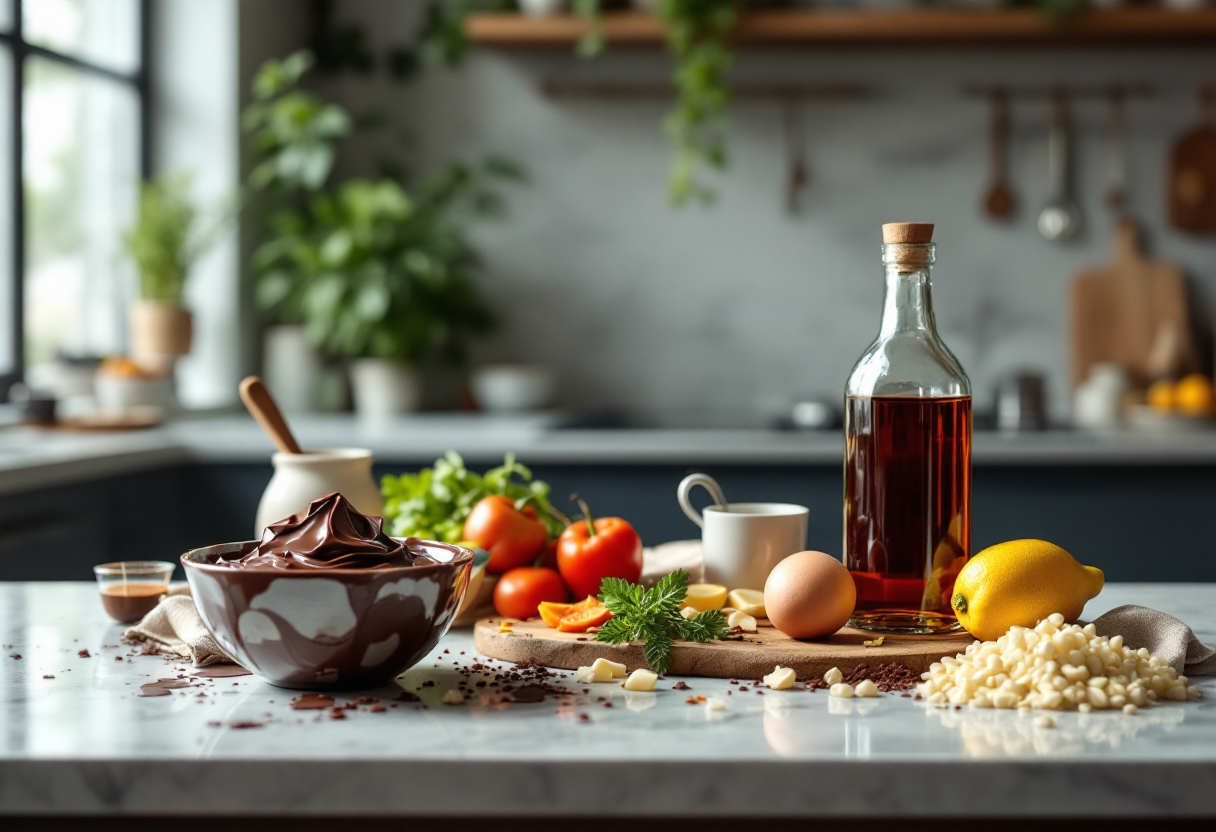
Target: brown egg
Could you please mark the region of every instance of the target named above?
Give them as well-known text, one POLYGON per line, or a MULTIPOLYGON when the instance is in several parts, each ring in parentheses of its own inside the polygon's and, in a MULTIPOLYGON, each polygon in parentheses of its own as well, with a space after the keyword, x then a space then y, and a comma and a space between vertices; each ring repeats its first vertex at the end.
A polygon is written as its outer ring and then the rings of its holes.
POLYGON ((819 551, 804 551, 792 555, 779 562, 768 577, 764 590, 764 601, 769 620, 777 629, 794 638, 814 638, 833 634, 846 623, 853 611, 856 599, 856 590, 852 576, 838 559, 819 551))

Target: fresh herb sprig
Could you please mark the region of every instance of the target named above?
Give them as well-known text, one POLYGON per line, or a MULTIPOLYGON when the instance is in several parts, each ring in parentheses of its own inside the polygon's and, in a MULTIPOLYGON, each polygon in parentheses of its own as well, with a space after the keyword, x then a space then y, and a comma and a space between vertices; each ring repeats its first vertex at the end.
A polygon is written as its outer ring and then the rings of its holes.
POLYGON ((599 628, 596 641, 607 643, 643 642, 643 656, 649 667, 660 675, 669 671, 672 661, 672 645, 678 640, 704 643, 724 639, 730 635, 730 629, 722 612, 715 610, 705 611, 690 619, 683 618, 679 610, 687 594, 689 578, 685 570, 679 569, 664 577, 650 591, 620 578, 604 578, 599 599, 615 616, 599 628))

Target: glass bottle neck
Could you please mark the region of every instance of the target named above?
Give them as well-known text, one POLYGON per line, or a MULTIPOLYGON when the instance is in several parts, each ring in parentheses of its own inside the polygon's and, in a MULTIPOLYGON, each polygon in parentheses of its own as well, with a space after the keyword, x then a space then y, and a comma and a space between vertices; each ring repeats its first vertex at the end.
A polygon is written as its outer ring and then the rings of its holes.
POLYGON ((886 265, 886 285, 882 319, 879 333, 881 338, 888 338, 900 332, 919 332, 936 335, 936 328, 932 304, 930 277, 931 267, 927 265, 915 271, 908 271, 907 267, 892 263, 886 265))

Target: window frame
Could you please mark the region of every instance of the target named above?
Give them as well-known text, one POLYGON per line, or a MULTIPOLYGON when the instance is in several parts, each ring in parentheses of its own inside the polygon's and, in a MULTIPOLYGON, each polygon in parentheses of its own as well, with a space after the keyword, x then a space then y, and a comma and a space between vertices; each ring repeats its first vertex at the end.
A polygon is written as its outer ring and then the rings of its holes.
POLYGON ((12 311, 13 363, 12 372, 0 372, 0 402, 8 402, 11 387, 25 379, 24 299, 26 256, 26 209, 24 195, 24 130, 25 60, 31 56, 59 63, 87 75, 127 86, 134 91, 138 101, 139 171, 145 181, 151 178, 153 166, 152 102, 150 68, 152 57, 152 0, 138 0, 139 19, 138 42, 139 65, 134 73, 126 73, 68 54, 30 43, 24 39, 23 5, 29 0, 8 0, 12 16, 10 29, 0 32, 0 42, 11 54, 10 153, 4 162, 10 169, 12 215, 9 231, 12 236, 11 268, 11 285, 0 284, 0 291, 9 295, 12 311))

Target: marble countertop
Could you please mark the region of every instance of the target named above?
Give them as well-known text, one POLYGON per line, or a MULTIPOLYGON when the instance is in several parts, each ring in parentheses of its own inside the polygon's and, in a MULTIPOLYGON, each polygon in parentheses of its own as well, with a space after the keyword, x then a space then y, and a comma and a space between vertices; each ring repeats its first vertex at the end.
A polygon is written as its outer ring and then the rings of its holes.
MULTIPOLYGON (((417 414, 375 427, 360 423, 350 415, 305 415, 290 418, 302 446, 315 448, 359 446, 373 449, 379 462, 404 466, 427 465, 450 448, 458 451, 474 466, 498 464, 508 450, 530 464, 577 464, 592 465, 671 464, 691 467, 718 464, 773 465, 840 465, 843 449, 840 431, 802 432, 757 429, 561 429, 561 414, 505 416, 458 414, 417 414)), ((0 495, 188 461, 208 463, 266 463, 273 447, 252 419, 242 413, 183 419, 152 430, 123 433, 82 433, 11 427, 0 430, 0 495)), ((1164 434, 1125 431, 1109 433, 1050 431, 1031 434, 975 433, 973 450, 974 465, 1216 465, 1216 431, 1164 434)))
MULTIPOLYGON (((687 678, 693 694, 723 696, 729 704, 722 714, 686 702, 669 677, 654 694, 629 694, 613 684, 577 686, 558 678, 579 694, 566 703, 501 706, 474 697, 461 706, 443 706, 439 699, 462 679, 455 669, 476 661, 469 631, 453 631, 428 659, 399 678, 399 686, 421 692, 422 703, 393 702, 398 687, 368 692, 391 707, 377 713, 363 706, 340 720, 288 708, 292 694, 250 677, 221 679, 158 698, 137 698, 140 683, 176 675, 183 666, 117 646, 121 629, 106 619, 91 584, 9 584, 0 587, 0 814, 487 816, 715 816, 884 817, 1145 816, 1216 817, 1216 678, 1196 680, 1205 697, 1197 702, 1169 703, 1126 716, 1120 713, 1062 714, 1053 728, 1036 727, 1031 717, 1013 712, 937 710, 893 694, 873 700, 832 700, 822 691, 743 691, 724 680, 687 678)), ((1088 618, 1130 601, 1158 608, 1186 620, 1206 641, 1216 641, 1216 584, 1114 584, 1085 609, 1088 618)))

